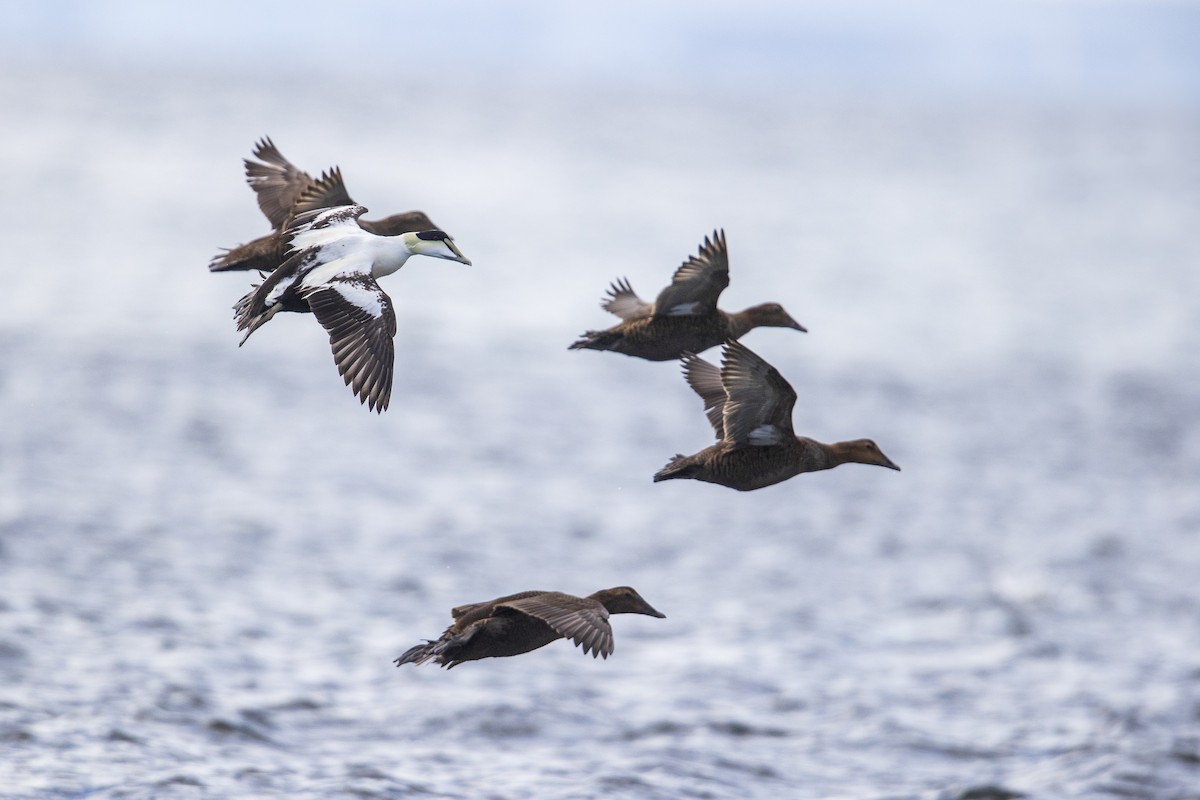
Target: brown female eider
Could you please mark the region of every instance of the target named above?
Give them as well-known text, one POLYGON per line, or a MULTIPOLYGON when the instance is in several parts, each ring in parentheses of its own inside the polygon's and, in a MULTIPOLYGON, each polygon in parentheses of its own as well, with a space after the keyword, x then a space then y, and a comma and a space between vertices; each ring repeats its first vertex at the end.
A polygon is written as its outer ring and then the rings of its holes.
POLYGON ((728 256, 724 231, 720 230, 705 238, 698 255, 690 257, 675 272, 671 284, 661 291, 653 304, 640 300, 625 278, 611 284, 607 298, 601 302, 602 308, 621 318, 622 322, 606 330, 587 332, 568 349, 608 350, 653 361, 674 360, 686 353, 699 353, 726 340, 736 340, 756 327, 785 327, 804 332, 805 328, 797 322, 778 303, 764 303, 731 314, 717 308, 718 297, 729 284, 728 256))
POLYGON ((608 618, 610 614, 635 613, 665 619, 631 587, 617 587, 599 591, 585 598, 557 592, 527 591, 489 601, 455 607, 451 612, 455 621, 439 638, 413 647, 393 661, 398 666, 408 663, 422 664, 431 659, 448 669, 466 661, 513 656, 533 651, 561 638, 569 638, 586 653, 606 658, 614 651, 612 630, 608 618))
MULTIPOLYGON (((247 181, 256 194, 259 206, 273 227, 273 233, 229 249, 214 257, 209 264, 209 271, 257 270, 268 273, 278 268, 286 258, 288 249, 285 232, 297 215, 307 211, 356 204, 348 194, 339 167, 333 167, 316 179, 296 167, 280 153, 269 137, 265 137, 255 145, 253 156, 261 161, 244 159, 247 181)), ((377 220, 357 220, 360 227, 373 234, 384 236, 439 229, 422 211, 410 211, 377 220)))
POLYGON ((797 396, 794 390, 775 368, 739 342, 725 342, 721 369, 690 353, 682 360, 686 381, 704 401, 705 410, 719 442, 691 456, 677 455, 652 478, 656 482, 673 479, 692 479, 726 486, 743 492, 779 483, 801 473, 830 469, 847 462, 877 465, 899 471, 899 467, 886 457, 872 440, 864 439, 826 444, 793 434, 792 413, 797 396))

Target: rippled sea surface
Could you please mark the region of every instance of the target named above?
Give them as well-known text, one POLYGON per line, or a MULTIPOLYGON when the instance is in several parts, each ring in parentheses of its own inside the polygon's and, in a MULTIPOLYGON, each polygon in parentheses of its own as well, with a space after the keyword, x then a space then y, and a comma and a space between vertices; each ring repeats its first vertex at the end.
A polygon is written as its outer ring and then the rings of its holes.
POLYGON ((0 75, 0 101, 23 112, 0 129, 5 245, 0 362, 0 796, 51 798, 972 798, 1200 798, 1200 281, 1200 117, 1177 107, 834 99, 766 91, 717 93, 540 86, 499 93, 485 82, 444 91, 366 81, 266 82, 63 66, 29 77, 0 75), (265 133, 310 172, 338 163, 354 196, 378 215, 420 206, 454 236, 475 267, 417 259, 384 283, 398 307, 397 378, 390 411, 370 415, 338 380, 323 333, 311 318, 281 314, 239 350, 229 309, 251 278, 205 271, 214 251, 266 232, 238 162, 265 133), (724 308, 778 300, 811 331, 757 330, 744 339, 797 388, 796 430, 823 441, 872 436, 904 472, 852 465, 745 494, 694 482, 650 483, 669 456, 707 446, 711 429, 676 366, 565 348, 583 330, 609 324, 596 302, 619 275, 649 299, 712 228, 725 227, 733 270, 724 308), (632 584, 668 618, 616 617, 614 657, 594 662, 563 641, 520 658, 397 670, 390 659, 446 626, 451 606, 536 587, 580 593, 632 584))

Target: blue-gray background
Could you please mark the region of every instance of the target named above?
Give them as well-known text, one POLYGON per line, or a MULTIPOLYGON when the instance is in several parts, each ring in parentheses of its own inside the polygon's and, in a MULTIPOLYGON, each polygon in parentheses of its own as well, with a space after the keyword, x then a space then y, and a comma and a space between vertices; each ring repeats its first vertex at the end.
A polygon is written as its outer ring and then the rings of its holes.
POLYGON ((613 2, 609 4, 476 3, 45 3, 0 5, 0 210, 5 250, 0 327, 0 797, 960 798, 972 796, 1200 798, 1200 7, 1170 2, 799 3, 613 2), (355 198, 379 215, 419 206, 454 235, 476 267, 416 259, 384 285, 398 306, 397 377, 391 411, 372 416, 340 385, 322 332, 310 317, 280 316, 239 350, 229 308, 250 278, 205 271, 214 251, 266 232, 239 164, 263 134, 310 172, 338 163, 355 198), (596 301, 618 275, 650 298, 707 232, 723 226, 733 262, 724 308, 778 300, 812 331, 757 330, 745 339, 797 388, 796 429, 824 441, 871 435, 905 471, 848 466, 745 495, 705 484, 648 480, 670 455, 706 446, 711 431, 676 366, 564 349, 580 331, 609 323, 596 301), (669 618, 617 617, 615 657, 593 662, 563 642, 518 659, 396 671, 389 659, 446 626, 450 606, 535 587, 580 593, 628 582, 669 618))

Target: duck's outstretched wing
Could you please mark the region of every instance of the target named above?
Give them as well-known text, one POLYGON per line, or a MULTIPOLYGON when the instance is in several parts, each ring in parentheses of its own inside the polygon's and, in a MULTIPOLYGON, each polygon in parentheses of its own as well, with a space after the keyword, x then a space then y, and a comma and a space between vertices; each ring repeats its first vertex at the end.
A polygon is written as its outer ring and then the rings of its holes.
POLYGON ((510 601, 546 594, 545 590, 529 590, 491 600, 465 604, 452 608, 451 613, 453 619, 468 622, 491 615, 496 606, 505 604, 510 601))
MULTIPOLYGON (((325 245, 352 237, 368 236, 357 224, 357 219, 368 210, 361 205, 344 205, 333 207, 320 207, 296 214, 290 221, 289 226, 283 233, 292 253, 311 250, 317 262, 326 263, 333 261, 333 257, 322 258, 323 254, 318 250, 325 245)), ((369 273, 371 265, 367 261, 365 268, 357 264, 347 268, 356 268, 369 273)))
POLYGON ((718 440, 723 439, 725 435, 724 411, 727 399, 726 391, 722 381, 721 372, 717 367, 692 353, 685 353, 681 362, 687 383, 704 401, 705 412, 718 440))
POLYGON ((654 306, 642 300, 634 291, 626 278, 621 278, 611 284, 605 297, 601 302, 601 307, 624 320, 632 320, 650 316, 653 312, 654 306))
POLYGON ((259 160, 244 159, 247 182, 256 194, 259 207, 277 231, 283 227, 293 212, 294 204, 304 191, 314 184, 313 178, 306 172, 298 168, 282 155, 269 137, 265 137, 255 145, 253 156, 259 160))
POLYGON ((381 413, 388 407, 393 380, 394 338, 397 328, 392 302, 371 275, 368 264, 366 273, 349 272, 336 275, 318 285, 304 288, 302 294, 317 319, 328 333, 333 356, 339 372, 345 382, 369 409, 381 413))
POLYGON ((797 396, 794 390, 775 368, 739 342, 731 340, 725 343, 721 371, 721 380, 727 396, 724 406, 724 439, 743 445, 766 446, 780 443, 794 436, 791 417, 797 396))
POLYGON ((540 620, 550 626, 553 630, 582 648, 585 654, 591 652, 594 657, 600 656, 606 659, 614 650, 613 637, 607 609, 597 601, 555 592, 546 592, 532 596, 510 600, 497 605, 518 611, 540 620))
POLYGON ((290 212, 292 216, 297 216, 306 212, 339 206, 355 205, 355 201, 349 196, 339 167, 335 166, 321 175, 319 179, 312 180, 295 196, 290 212))
POLYGON ((709 314, 715 312, 720 294, 729 284, 728 254, 723 230, 715 230, 699 247, 698 255, 689 257, 676 271, 670 284, 660 292, 653 306, 655 316, 681 316, 709 314))

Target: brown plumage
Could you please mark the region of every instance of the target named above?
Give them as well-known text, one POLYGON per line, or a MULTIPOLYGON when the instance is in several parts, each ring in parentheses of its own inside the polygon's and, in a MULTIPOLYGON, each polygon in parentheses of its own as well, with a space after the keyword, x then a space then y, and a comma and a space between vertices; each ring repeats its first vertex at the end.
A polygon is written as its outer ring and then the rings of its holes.
POLYGON ((721 369, 691 353, 682 358, 686 381, 704 401, 706 413, 719 442, 691 456, 677 455, 653 477, 655 482, 673 479, 692 479, 723 485, 743 492, 779 483, 801 473, 830 469, 844 463, 864 463, 900 470, 870 439, 825 444, 809 438, 795 436, 791 418, 797 394, 775 368, 740 343, 731 340, 725 344, 721 369))
POLYGON ((616 325, 603 331, 588 331, 568 349, 609 350, 653 361, 673 360, 681 357, 685 352, 698 353, 727 340, 737 340, 755 327, 783 327, 806 331, 778 303, 764 303, 731 314, 717 308, 718 297, 729 284, 728 256, 724 231, 718 230, 704 240, 697 256, 689 257, 676 271, 670 284, 660 292, 653 304, 640 300, 626 279, 615 280, 601 306, 623 320, 616 325))
POLYGON ((561 638, 569 638, 586 653, 606 658, 615 650, 608 615, 620 613, 635 613, 661 618, 666 616, 653 608, 631 587, 616 587, 599 591, 585 598, 557 592, 527 591, 489 601, 456 607, 451 612, 455 621, 439 638, 413 647, 395 660, 397 666, 408 663, 422 664, 430 660, 449 669, 463 662, 493 657, 508 657, 532 651, 561 638))
MULTIPOLYGON (((296 167, 282 155, 268 136, 255 145, 253 156, 260 161, 244 160, 248 185, 255 191, 260 208, 274 229, 272 233, 226 250, 212 259, 209 264, 209 271, 257 270, 268 273, 273 272, 286 260, 288 244, 285 232, 297 215, 307 211, 355 204, 348 194, 339 167, 333 167, 316 179, 296 167)), ((411 211, 377 220, 358 219, 358 223, 364 230, 382 236, 394 236, 403 233, 438 229, 436 225, 421 211, 411 211)))

